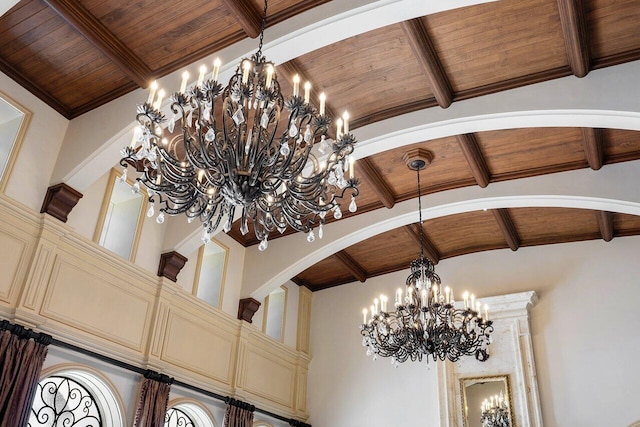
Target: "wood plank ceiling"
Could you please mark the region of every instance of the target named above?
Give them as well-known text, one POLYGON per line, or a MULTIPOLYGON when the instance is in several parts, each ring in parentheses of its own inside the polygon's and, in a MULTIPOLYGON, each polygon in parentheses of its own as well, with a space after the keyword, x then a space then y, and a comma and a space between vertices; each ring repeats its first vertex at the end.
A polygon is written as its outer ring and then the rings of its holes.
MULTIPOLYGON (((583 77, 593 70, 640 59, 640 0, 503 0, 422 17, 381 28, 315 50, 278 67, 281 81, 299 73, 329 95, 328 111, 349 110, 356 136, 358 127, 424 108, 446 108, 458 101, 565 76, 583 77)), ((22 0, 0 19, 0 69, 69 119, 71 119, 247 37, 258 36, 262 0, 184 0, 176 3, 159 0, 22 0)), ((613 163, 640 159, 640 136, 638 132, 609 129, 573 128, 529 128, 471 133, 433 140, 367 157, 356 162, 356 174, 362 180, 358 216, 417 196, 415 173, 407 169, 401 156, 412 147, 430 150, 434 156, 432 164, 423 172, 424 194, 467 186, 485 187, 496 182, 584 168, 599 169, 613 163)), ((558 208, 521 208, 472 212, 424 221, 423 228, 427 238, 427 253, 434 261, 478 251, 537 245, 640 234, 640 218, 616 213, 558 208)), ((320 262, 292 278, 295 282, 317 290, 406 268, 419 251, 417 227, 405 226, 362 241, 320 262)), ((269 26, 327 2, 323 0, 270 0, 269 26)), ((251 233, 242 237, 236 225, 230 234, 246 247, 258 243, 251 233)))

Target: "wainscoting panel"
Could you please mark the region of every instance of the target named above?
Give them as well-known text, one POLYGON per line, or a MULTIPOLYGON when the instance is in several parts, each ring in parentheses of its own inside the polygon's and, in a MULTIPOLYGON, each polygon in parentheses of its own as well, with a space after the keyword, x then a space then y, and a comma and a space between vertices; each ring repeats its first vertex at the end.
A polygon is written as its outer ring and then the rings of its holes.
POLYGON ((119 344, 140 352, 144 350, 154 305, 154 295, 142 291, 132 283, 115 276, 110 272, 90 266, 64 253, 59 253, 56 259, 40 314, 47 318, 58 321, 66 325, 119 344))

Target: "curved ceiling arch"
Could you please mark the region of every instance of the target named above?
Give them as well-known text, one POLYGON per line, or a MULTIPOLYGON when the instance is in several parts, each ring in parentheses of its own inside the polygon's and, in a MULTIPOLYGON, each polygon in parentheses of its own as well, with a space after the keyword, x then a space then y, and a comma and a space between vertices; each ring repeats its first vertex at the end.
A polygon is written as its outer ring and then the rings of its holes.
MULTIPOLYGON (((609 166, 601 171, 581 170, 533 177, 519 180, 495 183, 483 189, 478 187, 466 187, 423 196, 423 216, 425 220, 461 213, 487 209, 529 207, 553 207, 598 210, 635 215, 640 215, 640 196, 631 183, 640 182, 640 167, 638 160, 609 166), (628 185, 620 185, 621 181, 628 185)), ((265 297, 269 292, 307 268, 327 257, 354 244, 389 230, 419 221, 414 199, 397 204, 391 209, 378 209, 366 214, 340 220, 327 226, 324 239, 309 244, 303 236, 296 234, 271 241, 267 251, 260 253, 255 246, 247 249, 247 256, 252 258, 244 270, 242 295, 259 299, 265 297)))
MULTIPOLYGON (((640 130, 640 105, 636 102, 640 97, 640 85, 635 84, 635 76, 640 75, 640 60, 592 72, 588 78, 567 77, 458 102, 445 109, 434 107, 398 116, 358 128, 354 132, 359 141, 355 154, 355 158, 361 158, 405 145, 451 135, 481 131, 533 127, 593 127, 640 130)), ((95 181, 113 166, 122 148, 130 142, 131 132, 129 124, 101 148, 85 158, 62 180, 80 191, 95 181)))

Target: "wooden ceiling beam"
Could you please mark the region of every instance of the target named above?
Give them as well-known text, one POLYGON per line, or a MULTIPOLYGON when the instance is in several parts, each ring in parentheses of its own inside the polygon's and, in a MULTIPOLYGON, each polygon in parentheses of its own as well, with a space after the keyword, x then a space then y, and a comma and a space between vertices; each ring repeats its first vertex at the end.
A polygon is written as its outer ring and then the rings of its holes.
POLYGON ((583 3, 581 0, 557 0, 562 30, 564 38, 564 42, 567 53, 569 64, 574 75, 578 77, 583 77, 587 75, 590 69, 590 58, 587 27, 583 3))
POLYGON ((343 266, 347 268, 353 276, 361 282, 365 282, 367 278, 367 273, 346 251, 342 250, 333 255, 343 266))
POLYGON ((425 254, 434 264, 438 264, 440 259, 440 255, 438 251, 424 233, 421 241, 420 233, 418 229, 419 225, 417 224, 410 224, 404 226, 405 229, 416 243, 417 243, 418 247, 423 246, 425 254))
POLYGON ((500 208, 498 209, 493 209, 492 211, 494 215, 496 221, 507 243, 512 251, 517 251, 520 246, 521 241, 519 236, 507 209, 500 208))
POLYGON ((427 77, 434 95, 440 107, 447 108, 451 105, 453 98, 453 92, 449 81, 446 75, 443 67, 433 46, 423 22, 420 18, 415 18, 401 23, 403 29, 408 39, 408 41, 414 53, 427 77))
POLYGON ((608 242, 612 240, 614 236, 613 213, 606 211, 596 211, 597 221, 601 236, 604 241, 608 242))
POLYGON ((140 87, 146 88, 150 82, 152 75, 152 71, 135 53, 112 33, 79 2, 75 0, 43 0, 73 28, 90 42, 107 57, 125 74, 140 87))
POLYGON ((490 174, 484 158, 481 152, 475 136, 472 134, 459 134, 457 138, 460 148, 470 167, 475 180, 480 187, 486 188, 490 181, 490 174))
POLYGON ((388 184, 373 164, 369 158, 364 158, 357 161, 359 169, 363 173, 365 180, 371 184, 373 190, 378 196, 386 208, 391 209, 395 203, 395 196, 388 184))
POLYGON ((259 11, 257 11, 250 0, 222 0, 228 10, 235 16, 243 30, 249 37, 256 38, 260 33, 261 28, 262 16, 259 11))
POLYGON ((594 170, 599 170, 603 164, 603 134, 602 129, 590 128, 582 128, 583 140, 583 145, 586 159, 590 167, 594 170))

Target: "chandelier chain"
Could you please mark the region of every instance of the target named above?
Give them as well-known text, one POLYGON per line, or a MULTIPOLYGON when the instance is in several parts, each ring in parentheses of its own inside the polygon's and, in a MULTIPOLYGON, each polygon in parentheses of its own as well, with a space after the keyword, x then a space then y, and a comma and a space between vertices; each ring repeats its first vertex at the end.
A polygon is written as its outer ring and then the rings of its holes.
POLYGON ((422 215, 421 192, 421 186, 420 175, 421 167, 416 169, 417 174, 418 194, 419 219, 420 239, 420 255, 422 259, 424 256, 424 237, 423 224, 422 215))
POLYGON ((264 31, 266 27, 267 12, 268 6, 268 0, 265 0, 264 5, 261 23, 261 28, 259 38, 259 46, 258 50, 256 54, 259 58, 262 54, 263 41, 264 35, 264 31))

